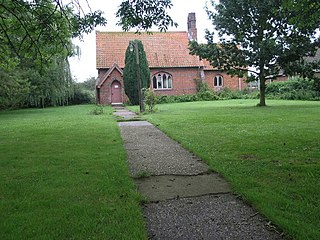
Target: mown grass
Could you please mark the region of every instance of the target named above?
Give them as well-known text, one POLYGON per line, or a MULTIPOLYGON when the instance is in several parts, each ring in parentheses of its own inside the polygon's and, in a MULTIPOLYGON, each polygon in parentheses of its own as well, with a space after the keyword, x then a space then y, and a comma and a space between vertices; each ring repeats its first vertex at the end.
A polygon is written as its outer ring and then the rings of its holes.
POLYGON ((241 195, 270 220, 284 230, 287 235, 296 239, 320 239, 320 116, 320 102, 284 101, 268 101, 269 107, 261 108, 255 106, 257 100, 232 100, 228 101, 202 102, 157 105, 158 112, 144 116, 174 139, 206 161, 212 169, 222 174, 232 185, 235 191, 241 195))
POLYGON ((0 112, 0 239, 147 239, 139 204, 141 197, 136 191, 127 169, 126 156, 115 120, 111 113, 111 108, 105 108, 106 113, 102 115, 89 114, 95 106, 77 106, 69 107, 0 112))

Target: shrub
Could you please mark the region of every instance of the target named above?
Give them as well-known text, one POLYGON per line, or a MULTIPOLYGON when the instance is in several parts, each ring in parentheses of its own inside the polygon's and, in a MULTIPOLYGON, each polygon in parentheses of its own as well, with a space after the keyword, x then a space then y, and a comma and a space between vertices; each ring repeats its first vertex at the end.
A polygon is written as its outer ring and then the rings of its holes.
POLYGON ((75 104, 73 105, 82 104, 91 104, 95 103, 95 92, 91 90, 88 90, 76 85, 74 89, 74 95, 70 102, 70 104, 75 104))
POLYGON ((197 96, 199 101, 208 101, 219 100, 219 96, 214 93, 213 91, 208 90, 206 91, 201 91, 197 93, 197 96))
POLYGON ((320 93, 314 89, 314 80, 305 79, 300 77, 293 77, 288 80, 289 81, 281 82, 274 82, 267 84, 266 89, 266 93, 268 97, 269 98, 289 100, 319 100, 320 98, 320 93))
POLYGON ((222 90, 218 92, 218 96, 222 99, 239 99, 243 98, 243 92, 242 92, 238 90, 232 90, 228 88, 223 88, 222 90))
POLYGON ((198 93, 201 92, 210 91, 210 89, 207 83, 200 79, 194 79, 194 80, 196 84, 196 89, 198 93))
POLYGON ((246 89, 241 91, 242 93, 242 99, 259 99, 260 97, 260 92, 257 90, 251 91, 247 91, 246 89))
POLYGON ((155 111, 155 107, 157 100, 156 96, 153 90, 151 89, 146 89, 144 93, 145 99, 144 97, 145 101, 145 102, 148 107, 148 109, 146 109, 150 112, 154 112, 155 111))
POLYGON ((98 104, 96 105, 95 106, 91 113, 94 115, 102 115, 104 112, 103 106, 98 104))
POLYGON ((175 97, 175 102, 189 102, 198 101, 197 95, 191 94, 182 94, 184 95, 176 96, 175 97))
POLYGON ((173 101, 170 101, 170 96, 164 95, 160 96, 156 96, 156 102, 159 104, 169 103, 173 103, 173 101))

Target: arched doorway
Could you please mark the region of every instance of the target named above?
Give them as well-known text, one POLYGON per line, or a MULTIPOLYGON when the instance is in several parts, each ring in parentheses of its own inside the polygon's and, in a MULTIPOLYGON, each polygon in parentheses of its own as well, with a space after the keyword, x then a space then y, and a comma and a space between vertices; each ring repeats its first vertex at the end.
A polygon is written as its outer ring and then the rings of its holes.
POLYGON ((116 80, 112 82, 111 89, 111 102, 114 103, 122 103, 122 87, 120 82, 116 80))

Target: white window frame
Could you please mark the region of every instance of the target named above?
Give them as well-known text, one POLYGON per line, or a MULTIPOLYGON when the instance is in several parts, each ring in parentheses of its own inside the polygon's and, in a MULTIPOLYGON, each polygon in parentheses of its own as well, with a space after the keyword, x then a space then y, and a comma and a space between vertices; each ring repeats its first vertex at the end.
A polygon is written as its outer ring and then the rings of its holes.
POLYGON ((216 87, 223 87, 224 85, 224 79, 222 75, 216 75, 213 80, 213 86, 216 87))
POLYGON ((172 75, 168 73, 164 72, 158 72, 152 76, 152 83, 153 89, 158 90, 168 90, 172 89, 172 75))

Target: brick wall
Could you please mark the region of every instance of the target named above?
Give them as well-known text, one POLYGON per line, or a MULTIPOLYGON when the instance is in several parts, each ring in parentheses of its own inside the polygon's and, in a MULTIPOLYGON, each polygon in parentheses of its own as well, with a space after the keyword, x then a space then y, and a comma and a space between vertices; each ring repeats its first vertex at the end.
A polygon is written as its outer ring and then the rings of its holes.
POLYGON ((192 94, 196 93, 196 85, 194 79, 199 78, 200 78, 200 74, 198 68, 164 68, 162 69, 150 69, 151 81, 151 87, 153 87, 152 80, 153 75, 163 72, 168 73, 172 75, 172 89, 155 89, 156 96, 157 95, 175 95, 192 94))
MULTIPOLYGON (((105 105, 111 104, 112 101, 111 96, 111 84, 116 80, 120 82, 122 90, 122 98, 125 102, 127 99, 124 92, 124 86, 122 77, 118 70, 114 69, 110 75, 109 75, 100 88, 99 93, 100 91, 100 96, 101 97, 97 98, 101 100, 97 103, 105 105)), ((106 70, 99 70, 99 78, 102 78, 105 74, 108 71, 106 70)))
MULTIPOLYGON (((200 70, 197 68, 162 68, 160 69, 150 69, 151 83, 151 87, 153 87, 152 80, 153 76, 159 73, 169 73, 172 77, 172 89, 155 89, 156 95, 171 95, 196 94, 196 84, 194 79, 200 79, 200 70)), ((232 77, 224 73, 217 71, 209 70, 211 71, 205 71, 205 78, 204 80, 212 90, 218 91, 224 88, 228 88, 234 90, 247 88, 247 84, 243 80, 236 77, 232 77), (214 87, 214 76, 221 75, 224 79, 222 87, 214 87)), ((121 84, 122 90, 122 98, 125 103, 128 99, 126 95, 125 96, 123 80, 121 74, 115 69, 109 76, 101 87, 100 90, 100 104, 111 104, 111 85, 114 80, 118 80, 121 84)), ((99 70, 99 79, 103 78, 107 71, 108 70, 99 70)))
POLYGON ((212 90, 218 91, 224 88, 228 88, 232 90, 241 90, 247 87, 247 83, 242 79, 240 77, 240 79, 236 76, 232 77, 229 75, 225 73, 223 73, 219 71, 205 71, 205 81, 212 90), (214 84, 214 77, 219 75, 223 77, 223 86, 221 87, 215 87, 214 84))

